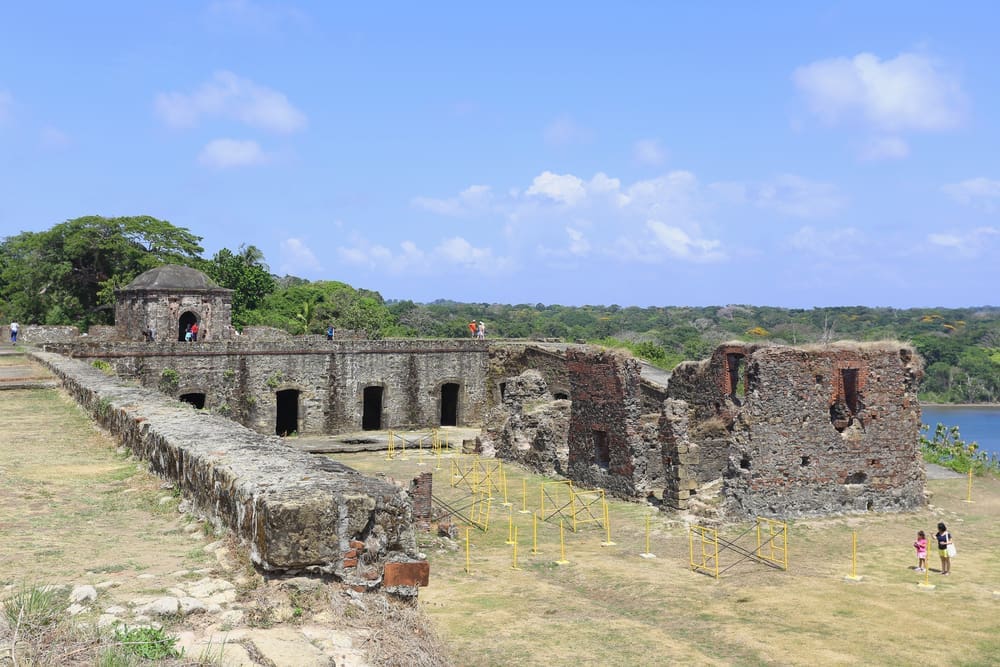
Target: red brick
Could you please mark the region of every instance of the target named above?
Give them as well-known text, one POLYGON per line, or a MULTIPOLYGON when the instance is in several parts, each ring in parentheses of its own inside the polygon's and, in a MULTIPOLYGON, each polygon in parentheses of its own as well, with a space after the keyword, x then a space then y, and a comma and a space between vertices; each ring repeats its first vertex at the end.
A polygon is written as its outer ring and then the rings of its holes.
POLYGON ((385 564, 383 586, 427 586, 429 582, 429 563, 424 561, 406 563, 398 562, 390 562, 385 564))
POLYGON ((347 568, 352 567, 356 567, 358 562, 358 558, 345 558, 342 562, 343 567, 347 568))

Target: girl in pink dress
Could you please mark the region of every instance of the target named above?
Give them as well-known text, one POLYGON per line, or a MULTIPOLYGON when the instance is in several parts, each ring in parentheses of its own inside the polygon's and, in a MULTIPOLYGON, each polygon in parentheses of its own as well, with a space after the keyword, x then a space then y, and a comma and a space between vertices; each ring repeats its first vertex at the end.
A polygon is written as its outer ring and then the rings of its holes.
POLYGON ((917 534, 917 538, 913 545, 916 549, 918 561, 917 572, 924 572, 926 569, 927 547, 928 543, 924 531, 920 530, 917 534))

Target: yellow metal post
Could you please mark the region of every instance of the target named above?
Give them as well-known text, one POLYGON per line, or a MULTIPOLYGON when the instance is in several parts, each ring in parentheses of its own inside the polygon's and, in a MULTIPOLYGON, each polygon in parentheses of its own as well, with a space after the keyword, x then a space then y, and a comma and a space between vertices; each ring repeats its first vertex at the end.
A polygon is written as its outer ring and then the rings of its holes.
POLYGON ((508 538, 506 542, 509 545, 514 543, 514 536, 517 529, 513 526, 512 517, 512 512, 510 507, 508 507, 508 538))
POLYGON ((856 575, 856 569, 857 538, 857 532, 855 529, 852 533, 852 561, 851 574, 845 577, 845 580, 852 581, 860 581, 864 578, 856 575))
POLYGON ((973 469, 970 461, 970 466, 968 474, 967 497, 964 501, 968 503, 972 503, 971 495, 973 479, 973 469))
POLYGON ((470 527, 466 527, 465 540, 465 545, 466 565, 465 570, 467 574, 471 574, 470 563, 470 527))
POLYGON ((650 548, 650 522, 651 518, 648 514, 645 518, 645 552, 641 553, 640 557, 649 559, 650 558, 656 558, 655 554, 651 553, 650 548))
POLYGON ((533 513, 533 541, 532 554, 538 554, 537 543, 537 528, 538 516, 537 511, 533 513))
POLYGON ((517 562, 517 528, 515 525, 514 529, 513 540, 513 556, 512 569, 516 570, 520 569, 517 562))
POLYGON ((567 564, 570 562, 566 559, 565 550, 564 525, 564 521, 560 520, 560 560, 556 561, 556 564, 567 564))
POLYGON ((611 540, 611 533, 608 504, 606 500, 602 500, 603 507, 604 521, 606 529, 606 541, 601 543, 601 546, 614 546, 616 543, 611 540))
POLYGON ((526 478, 522 478, 522 508, 518 513, 524 514, 532 512, 527 508, 527 489, 526 478))
POLYGON ((388 436, 388 447, 386 456, 386 460, 392 460, 394 457, 394 434, 392 430, 390 430, 388 436))

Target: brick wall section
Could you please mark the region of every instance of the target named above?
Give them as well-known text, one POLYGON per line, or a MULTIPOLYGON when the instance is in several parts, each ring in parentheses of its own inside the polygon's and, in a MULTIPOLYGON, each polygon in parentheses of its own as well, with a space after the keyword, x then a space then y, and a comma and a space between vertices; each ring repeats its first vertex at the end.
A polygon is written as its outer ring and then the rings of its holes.
MULTIPOLYGON (((416 546, 411 520, 411 506, 406 492, 391 483, 371 478, 326 458, 309 455, 284 446, 279 438, 257 434, 228 420, 192 409, 154 391, 126 384, 79 361, 44 352, 31 354, 54 372, 79 404, 137 456, 149 462, 152 471, 175 482, 184 494, 208 518, 231 529, 249 550, 252 561, 266 571, 306 570, 335 575, 346 583, 366 588, 380 587, 386 562, 416 562, 416 546), (367 558, 357 559, 362 550, 367 558)), ((404 596, 417 594, 406 586, 387 590, 404 596)))
POLYGON ((188 393, 205 393, 207 407, 261 433, 274 434, 277 405, 276 391, 299 390, 299 434, 361 431, 364 387, 383 386, 382 429, 423 428, 441 424, 441 386, 446 383, 458 383, 458 425, 481 425, 486 389, 487 347, 480 342, 463 340, 437 340, 327 341, 324 336, 301 336, 282 341, 241 340, 189 343, 171 341, 78 343, 48 346, 52 350, 83 359, 102 359, 110 362, 121 377, 138 380, 144 386, 160 389, 176 397, 188 393), (177 374, 177 383, 165 384, 163 380, 165 369, 177 374))
POLYGON ((566 352, 571 390, 572 403, 568 439, 569 448, 568 463, 570 478, 587 488, 602 488, 617 496, 625 498, 645 497, 644 483, 636 477, 637 459, 645 457, 649 446, 643 443, 641 419, 640 364, 631 356, 615 351, 596 348, 573 347, 566 352), (595 432, 607 443, 609 461, 606 469, 599 466, 595 449, 595 432))
POLYGON ((813 349, 762 346, 749 354, 747 397, 733 428, 724 490, 728 513, 737 516, 788 516, 857 511, 892 511, 911 510, 923 506, 925 474, 918 445, 920 414, 917 392, 923 364, 910 346, 898 343, 842 345, 813 349), (841 369, 859 369, 858 412, 844 416, 843 406, 837 406, 841 369))
POLYGON ((413 510, 413 519, 416 530, 430 531, 430 525, 433 519, 433 505, 432 501, 433 487, 433 474, 429 472, 423 472, 411 481, 410 492, 413 510))

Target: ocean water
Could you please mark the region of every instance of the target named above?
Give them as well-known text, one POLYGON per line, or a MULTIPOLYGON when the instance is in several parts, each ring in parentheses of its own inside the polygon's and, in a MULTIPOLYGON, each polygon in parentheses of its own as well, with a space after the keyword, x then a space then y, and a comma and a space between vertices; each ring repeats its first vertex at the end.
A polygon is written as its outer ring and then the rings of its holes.
POLYGON ((932 432, 938 423, 942 423, 949 427, 958 425, 962 439, 968 442, 976 441, 981 449, 996 454, 1000 457, 1000 406, 922 406, 922 423, 929 425, 932 432))

